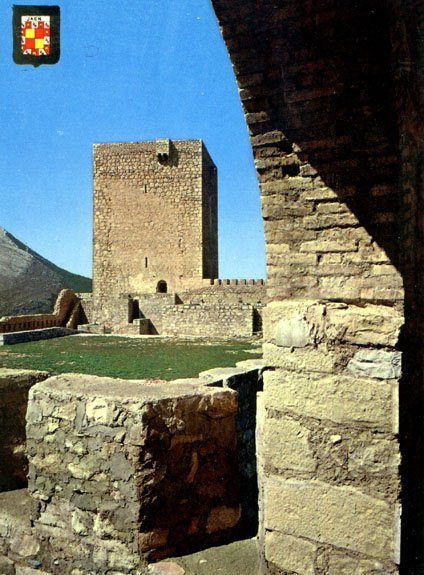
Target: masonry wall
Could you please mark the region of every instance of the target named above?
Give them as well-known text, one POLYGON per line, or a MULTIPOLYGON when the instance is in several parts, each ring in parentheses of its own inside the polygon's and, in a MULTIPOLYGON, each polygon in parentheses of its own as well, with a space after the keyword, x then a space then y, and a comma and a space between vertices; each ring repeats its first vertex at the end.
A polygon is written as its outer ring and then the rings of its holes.
MULTIPOLYGON (((49 314, 39 314, 12 316, 5 316, 0 318, 0 333, 6 333, 39 329, 66 325, 70 322, 72 324, 77 322, 70 321, 74 310, 78 303, 78 299, 74 291, 70 289, 64 289, 59 292, 54 308, 53 313, 49 314)), ((71 325, 68 327, 76 327, 76 325, 71 325)))
POLYGON ((167 153, 162 154, 158 142, 149 142, 122 144, 100 144, 94 146, 94 235, 93 280, 94 322, 110 324, 114 300, 121 295, 144 292, 155 293, 159 281, 167 282, 167 291, 176 291, 181 288, 202 285, 203 278, 217 276, 216 177, 213 164, 200 140, 171 141, 167 153))
POLYGON ((47 572, 60 574, 113 572, 119 575, 144 572, 146 563, 199 547, 222 543, 240 536, 248 527, 244 522, 255 513, 252 502, 246 502, 240 492, 240 483, 252 489, 256 483, 252 438, 254 434, 254 407, 261 369, 251 366, 246 369, 232 369, 230 374, 212 373, 197 380, 179 380, 172 383, 126 380, 67 374, 51 378, 32 389, 27 414, 27 444, 30 461, 29 489, 33 502, 33 534, 39 543, 38 558, 47 572), (240 400, 236 392, 229 388, 240 390, 240 400))
POLYGON ((264 572, 274 575, 334 575, 372 572, 380 575, 398 572, 400 519, 399 440, 397 423, 399 382, 401 375, 401 330, 405 321, 402 252, 412 231, 401 231, 399 211, 404 201, 398 185, 400 159, 392 81, 389 6, 384 2, 267 2, 212 0, 234 68, 247 121, 261 189, 266 242, 268 303, 264 332, 264 358, 275 369, 266 374, 264 390, 264 420, 261 451, 263 522, 260 533, 264 572))
POLYGON ((213 304, 178 304, 180 305, 164 306, 161 311, 161 333, 165 335, 182 336, 214 337, 219 338, 250 337, 254 332, 254 308, 248 304, 239 305, 213 304))

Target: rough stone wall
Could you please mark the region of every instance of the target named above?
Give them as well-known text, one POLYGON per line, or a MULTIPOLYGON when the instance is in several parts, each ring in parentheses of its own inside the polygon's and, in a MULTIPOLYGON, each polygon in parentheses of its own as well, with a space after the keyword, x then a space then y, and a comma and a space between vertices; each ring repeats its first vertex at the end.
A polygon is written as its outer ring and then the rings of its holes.
POLYGON ((5 333, 19 331, 40 329, 58 326, 65 326, 71 316, 73 309, 78 303, 78 298, 73 290, 69 289, 64 289, 59 292, 52 314, 42 314, 11 316, 7 316, 0 318, 0 333, 5 333))
POLYGON ((135 299, 137 299, 141 317, 148 318, 149 320, 149 333, 154 334, 163 334, 163 311, 165 307, 176 304, 176 294, 141 294, 135 299))
POLYGON ((158 142, 150 142, 119 144, 100 144, 94 146, 94 235, 93 276, 94 322, 109 324, 115 299, 121 295, 144 292, 155 293, 159 281, 166 281, 168 291, 174 292, 181 288, 201 285, 205 274, 217 275, 216 176, 213 172, 214 166, 200 140, 173 140, 169 145, 169 154, 162 153, 158 142))
POLYGON ((190 290, 180 291, 178 294, 179 299, 184 303, 218 303, 235 304, 239 303, 257 305, 266 303, 266 286, 257 284, 253 285, 240 283, 244 280, 234 280, 234 283, 224 284, 216 284, 204 286, 205 287, 190 290))
POLYGON ((33 512, 34 532, 41 544, 39 558, 47 572, 63 575, 79 572, 89 575, 96 573, 139 574, 144 563, 199 545, 209 545, 236 536, 241 516, 236 437, 237 394, 231 390, 207 386, 201 383, 181 380, 171 384, 124 380, 70 374, 52 378, 32 388, 27 415, 27 447, 30 460, 29 489, 35 503, 33 512))
POLYGON ((25 370, 16 370, 2 368, 0 374, 0 492, 23 488, 27 483, 28 462, 26 456, 26 435, 25 431, 26 415, 29 389, 38 382, 48 378, 48 373, 25 370))
POLYGON ((239 368, 214 368, 201 373, 199 376, 213 381, 210 385, 227 387, 237 392, 238 396, 238 409, 236 421, 237 439, 237 453, 240 481, 240 494, 242 506, 241 511, 241 522, 243 533, 247 536, 256 536, 258 527, 258 490, 256 441, 258 396, 263 388, 263 374, 266 368, 258 368, 259 360, 245 360, 237 364, 239 368))
POLYGON ((54 327, 58 325, 57 317, 52 314, 37 314, 33 315, 13 316, 7 316, 0 318, 0 333, 4 333, 48 328, 49 327, 54 327))
POLYGON ((397 573, 399 558, 399 457, 398 432, 392 416, 398 412, 398 384, 401 376, 399 330, 404 322, 399 209, 402 200, 398 193, 399 162, 396 117, 391 79, 391 52, 387 2, 360 0, 356 2, 268 2, 212 0, 233 64, 250 134, 261 190, 266 242, 268 306, 264 329, 266 362, 276 369, 266 374, 263 403, 265 418, 261 450, 263 513, 261 536, 265 571, 273 574, 332 575, 359 573, 397 573))
POLYGON ((161 333, 165 335, 180 336, 193 336, 227 338, 252 336, 254 332, 254 307, 248 304, 237 305, 213 304, 181 304, 170 306, 164 306, 161 311, 161 333))

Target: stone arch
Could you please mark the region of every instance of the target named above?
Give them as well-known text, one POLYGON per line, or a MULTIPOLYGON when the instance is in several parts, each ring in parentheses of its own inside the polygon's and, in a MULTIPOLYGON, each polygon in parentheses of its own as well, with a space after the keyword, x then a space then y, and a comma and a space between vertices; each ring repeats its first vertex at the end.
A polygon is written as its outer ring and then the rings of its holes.
POLYGON ((312 564, 322 564, 324 570, 348 573, 377 559, 396 573, 399 563, 399 478, 396 462, 402 449, 403 528, 401 573, 419 572, 423 559, 420 541, 424 519, 422 392, 423 337, 422 242, 422 205, 419 199, 423 184, 423 103, 422 52, 416 22, 424 23, 424 8, 420 3, 384 2, 326 3, 271 2, 212 0, 235 72, 251 140, 261 190, 266 243, 268 304, 264 328, 264 358, 274 369, 265 375, 262 489, 264 514, 260 535, 265 571, 282 572, 296 570, 283 550, 289 547, 312 564), (380 478, 361 456, 362 439, 374 455, 380 478), (380 418, 375 412, 382 381, 396 391, 382 400, 380 418), (361 508, 371 520, 358 523, 348 510, 361 508), (360 413, 369 410, 372 402, 374 414, 366 423, 360 413), (349 384, 355 387, 355 406, 349 402, 349 384), (400 414, 400 429, 390 414, 400 414), (378 447, 372 442, 376 432, 381 440, 378 447), (347 448, 351 464, 342 461, 347 448), (400 390, 400 409, 395 398, 400 390), (403 352, 403 372, 399 364, 403 352))

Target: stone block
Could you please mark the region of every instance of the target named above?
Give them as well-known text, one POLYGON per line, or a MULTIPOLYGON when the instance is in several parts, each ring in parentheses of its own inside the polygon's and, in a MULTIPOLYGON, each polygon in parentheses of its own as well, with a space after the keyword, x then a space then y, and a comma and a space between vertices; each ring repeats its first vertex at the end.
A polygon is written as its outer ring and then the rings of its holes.
POLYGON ((51 378, 32 389, 28 414, 28 448, 30 455, 30 493, 40 506, 33 516, 36 535, 49 541, 43 552, 52 554, 67 561, 73 568, 78 569, 84 556, 84 568, 96 570, 113 569, 135 569, 144 562, 165 556, 182 546, 217 542, 223 532, 227 536, 238 527, 240 517, 239 472, 236 448, 237 393, 229 389, 207 386, 188 380, 170 384, 69 374, 51 378), (213 485, 227 486, 219 494, 219 505, 213 485), (51 429, 46 441, 46 429, 51 429))
POLYGON ((268 417, 265 422, 263 436, 263 458, 274 468, 281 470, 293 470, 305 472, 313 472, 316 468, 316 462, 314 459, 313 453, 308 441, 309 430, 296 420, 284 417, 276 419, 268 417))
POLYGON ((396 510, 394 505, 380 499, 371 497, 356 489, 334 486, 318 481, 282 480, 273 477, 266 480, 265 487, 265 529, 276 530, 297 537, 306 538, 318 543, 332 545, 341 549, 345 549, 383 560, 393 560, 395 549, 395 528, 396 510))
POLYGON ((269 303, 264 310, 264 340, 270 342, 282 347, 294 348, 302 348, 315 343, 322 335, 323 318, 325 310, 325 306, 314 300, 294 300, 292 301, 274 301, 269 303))
POLYGON ((343 351, 339 348, 334 351, 329 351, 326 345, 322 345, 315 348, 308 347, 304 349, 300 348, 288 348, 282 347, 269 343, 265 343, 263 349, 265 364, 270 365, 298 373, 312 372, 325 373, 327 374, 336 371, 337 367, 343 355, 343 351))
POLYGON ((276 531, 266 532, 265 539, 265 550, 267 561, 271 563, 282 570, 296 573, 298 575, 315 575, 315 570, 314 565, 317 548, 316 543, 301 539, 276 531))
POLYGON ((37 568, 33 568, 28 566, 20 565, 16 565, 16 572, 15 570, 16 575, 51 575, 51 574, 37 568))
POLYGON ((373 350, 359 350, 348 364, 347 369, 352 373, 363 376, 380 379, 397 379, 401 377, 401 367, 402 353, 397 351, 373 350))
POLYGON ((387 575, 396 573, 397 571, 396 565, 393 564, 388 566, 387 562, 383 562, 376 559, 372 560, 365 559, 361 559, 357 557, 350 557, 336 552, 332 552, 327 560, 326 567, 326 575, 387 575))
POLYGON ((397 384, 373 379, 358 378, 353 376, 337 375, 320 376, 313 374, 309 374, 283 373, 275 371, 264 373, 265 393, 267 400, 267 408, 285 412, 291 412, 304 416, 349 425, 377 428, 381 431, 392 432, 396 425, 395 418, 398 403, 397 398, 398 388, 397 384))
POLYGON ((3 575, 15 575, 15 571, 14 562, 12 561, 8 558, 4 556, 0 555, 0 574, 3 575))
POLYGON ((349 450, 348 459, 348 469, 352 474, 361 476, 365 473, 369 475, 390 475, 397 477, 399 470, 400 461, 399 444, 395 439, 376 439, 368 443, 359 443, 355 445, 353 449, 349 450))
POLYGON ((326 304, 326 334, 329 340, 343 341, 358 345, 367 345, 394 346, 398 343, 399 333, 404 321, 402 313, 395 308, 387 306, 369 304, 364 306, 357 306, 342 304, 326 304))

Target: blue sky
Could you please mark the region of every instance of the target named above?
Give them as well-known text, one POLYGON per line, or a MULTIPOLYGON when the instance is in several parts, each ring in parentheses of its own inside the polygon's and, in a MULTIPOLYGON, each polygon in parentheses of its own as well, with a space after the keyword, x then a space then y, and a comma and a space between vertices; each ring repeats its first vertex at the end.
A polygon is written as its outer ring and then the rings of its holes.
MULTIPOLYGON (((264 243, 258 189, 246 127, 231 66, 209 0, 65 0, 45 3, 61 6, 61 59, 57 65, 36 67, 13 64, 12 55, 12 4, 0 2, 0 76, 2 85, 0 103, 0 225, 57 265, 84 275, 91 275, 92 209, 92 184, 91 149, 94 142, 151 140, 157 137, 184 138, 202 138, 219 170, 219 239, 221 277, 264 277, 264 243)), ((38 0, 26 4, 43 4, 38 0)))

